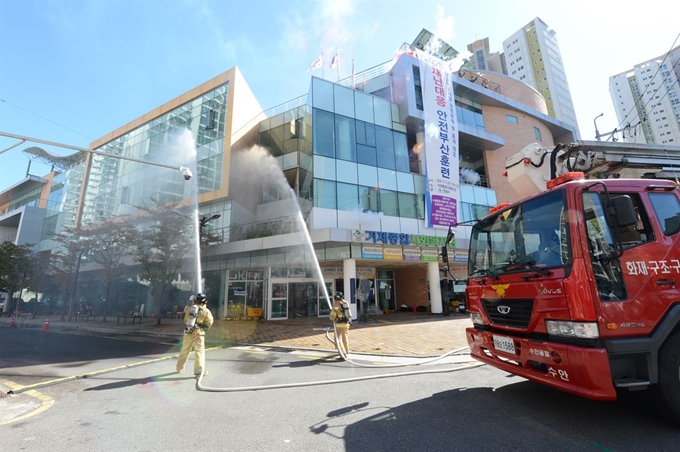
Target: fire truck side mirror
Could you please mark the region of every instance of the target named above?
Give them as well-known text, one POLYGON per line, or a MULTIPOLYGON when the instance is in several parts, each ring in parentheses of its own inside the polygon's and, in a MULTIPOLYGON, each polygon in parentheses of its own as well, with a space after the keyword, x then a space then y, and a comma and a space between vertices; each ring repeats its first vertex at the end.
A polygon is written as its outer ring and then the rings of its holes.
POLYGON ((632 199, 629 195, 622 195, 611 198, 610 211, 608 217, 608 222, 610 227, 623 227, 635 225, 638 220, 632 199))

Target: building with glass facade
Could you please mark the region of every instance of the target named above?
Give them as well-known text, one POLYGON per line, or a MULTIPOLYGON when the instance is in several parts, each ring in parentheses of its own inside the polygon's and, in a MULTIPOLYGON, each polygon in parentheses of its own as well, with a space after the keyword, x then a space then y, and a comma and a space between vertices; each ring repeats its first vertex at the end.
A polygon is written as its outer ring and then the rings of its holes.
MULTIPOLYGON (((546 145, 574 141, 575 129, 549 116, 544 97, 534 89, 508 76, 492 72, 453 72, 450 79, 457 120, 458 165, 461 169, 456 236, 449 249, 449 267, 455 279, 441 271, 445 266, 440 255, 448 229, 427 227, 427 188, 425 136, 427 131, 420 60, 408 52, 394 60, 335 83, 312 76, 308 93, 272 110, 263 111, 237 67, 225 72, 90 144, 91 149, 144 161, 194 168, 195 184, 185 182, 177 171, 129 160, 90 154, 70 171, 56 175, 49 198, 63 201, 44 220, 41 248, 51 246, 46 231, 56 231, 63 225, 92 225, 104 219, 133 213, 151 198, 185 201, 196 198, 200 217, 221 216, 205 224, 204 230, 218 235, 222 240, 201 250, 202 284, 215 314, 224 319, 259 318, 274 320, 329 314, 327 295, 340 290, 351 301, 354 315, 418 308, 440 312, 443 300, 464 289, 470 222, 487 214, 490 207, 518 198, 502 175, 506 158, 534 141, 546 145)), ((116 283, 119 298, 152 303, 148 285, 140 283, 132 262, 125 277, 116 283)), ((98 300, 104 288, 85 264, 76 290, 98 300)), ((170 306, 184 305, 191 289, 184 282, 166 303, 170 306)), ((178 281, 197 280, 195 267, 188 263, 178 281)))

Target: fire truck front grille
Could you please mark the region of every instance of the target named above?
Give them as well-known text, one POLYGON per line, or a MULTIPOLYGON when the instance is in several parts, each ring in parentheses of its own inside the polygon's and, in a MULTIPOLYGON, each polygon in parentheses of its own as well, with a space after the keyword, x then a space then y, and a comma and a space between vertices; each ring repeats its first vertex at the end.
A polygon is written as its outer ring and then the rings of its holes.
POLYGON ((533 299, 529 298, 483 298, 482 302, 486 313, 491 322, 498 325, 522 328, 528 327, 531 317, 533 306, 533 299))

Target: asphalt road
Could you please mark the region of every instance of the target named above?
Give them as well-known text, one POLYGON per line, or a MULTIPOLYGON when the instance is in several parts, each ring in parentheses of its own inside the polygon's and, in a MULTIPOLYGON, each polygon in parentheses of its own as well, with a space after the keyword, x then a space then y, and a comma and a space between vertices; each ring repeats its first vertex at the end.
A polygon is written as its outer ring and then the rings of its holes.
MULTIPOLYGON (((36 385, 0 399, 0 433, 5 450, 134 451, 405 451, 652 451, 677 451, 680 430, 661 419, 639 394, 611 403, 589 401, 520 379, 486 366, 472 367, 453 358, 444 363, 396 368, 364 368, 330 360, 324 353, 299 351, 273 352, 249 348, 213 349, 207 352, 209 374, 201 383, 215 392, 198 391, 190 371, 183 375, 174 374, 176 345, 93 337, 37 331, 0 329, 0 384, 36 385), (294 388, 236 391, 244 386, 265 386, 368 377, 382 377, 368 380, 294 388), (446 372, 382 378, 391 373, 437 370, 446 372), (18 406, 25 411, 3 422, 1 415, 18 406)), ((363 357, 360 362, 368 365, 380 361, 363 357)))

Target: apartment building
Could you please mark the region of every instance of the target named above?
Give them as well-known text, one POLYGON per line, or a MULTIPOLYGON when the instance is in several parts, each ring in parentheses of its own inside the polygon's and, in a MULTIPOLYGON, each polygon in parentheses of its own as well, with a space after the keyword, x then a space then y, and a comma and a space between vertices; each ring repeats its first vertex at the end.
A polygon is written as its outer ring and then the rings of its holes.
POLYGON ((666 144, 677 146, 680 140, 680 46, 672 49, 669 53, 638 64, 631 69, 610 77, 609 84, 610 93, 619 124, 618 128, 621 132, 620 138, 627 142, 649 144, 666 144))

